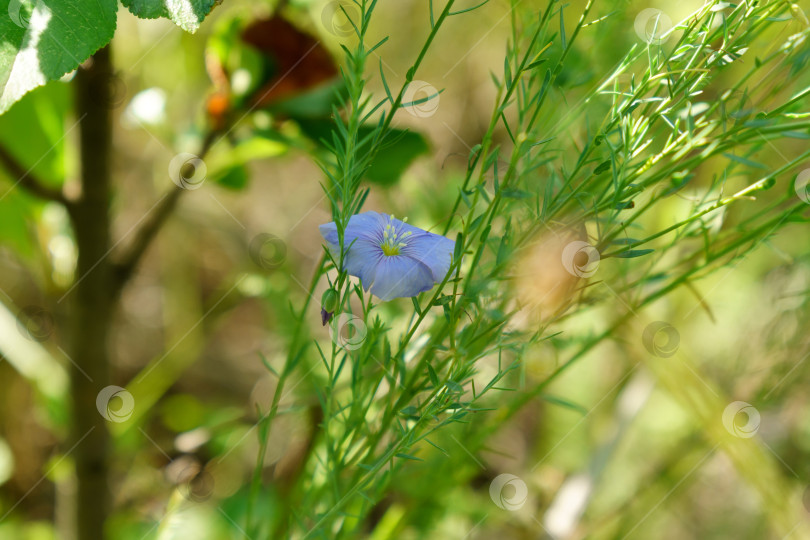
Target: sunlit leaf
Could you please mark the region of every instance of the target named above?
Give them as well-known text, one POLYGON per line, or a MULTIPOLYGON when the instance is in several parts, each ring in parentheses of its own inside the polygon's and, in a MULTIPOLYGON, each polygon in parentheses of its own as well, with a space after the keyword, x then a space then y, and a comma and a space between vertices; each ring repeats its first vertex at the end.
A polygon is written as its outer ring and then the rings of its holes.
POLYGON ((0 95, 0 113, 5 112, 27 92, 52 80, 58 79, 73 69, 110 41, 115 30, 117 6, 116 0, 72 0, 68 2, 17 2, 8 5, 8 17, 4 12, 0 19, 0 95))
POLYGON ((161 17, 169 19, 188 32, 195 32, 214 6, 222 0, 122 0, 123 5, 127 7, 133 14, 141 18, 152 19, 161 17))

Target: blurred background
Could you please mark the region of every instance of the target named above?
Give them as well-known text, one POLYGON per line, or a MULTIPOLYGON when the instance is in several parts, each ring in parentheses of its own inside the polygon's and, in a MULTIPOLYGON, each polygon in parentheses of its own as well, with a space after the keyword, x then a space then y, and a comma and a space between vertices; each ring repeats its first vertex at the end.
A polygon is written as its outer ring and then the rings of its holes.
MULTIPOLYGON (((367 538, 807 538, 810 473, 808 290, 810 281, 807 223, 794 223, 721 269, 659 300, 590 351, 540 395, 528 397, 518 413, 502 423, 496 402, 476 430, 487 435, 484 452, 469 453, 461 443, 468 426, 456 426, 445 436, 448 455, 410 466, 396 481, 367 538), (666 324, 665 338, 648 330, 650 323, 666 324)), ((204 160, 207 174, 198 189, 188 190, 123 293, 113 330, 113 382, 137 396, 126 422, 113 422, 113 517, 107 525, 112 538, 242 538, 237 519, 256 460, 256 408, 269 409, 276 383, 262 362, 279 363, 290 328, 289 304, 300 307, 322 250, 318 225, 332 220, 314 155, 323 151, 294 112, 269 110, 236 124, 228 136, 238 155, 215 146, 204 160), (183 506, 162 521, 172 503, 183 506)), ((67 314, 60 300, 74 281, 76 251, 65 210, 12 188, 14 178, 0 170, 0 539, 52 539, 71 512, 71 459, 63 442, 66 432, 67 314)), ((112 52, 115 69, 113 238, 125 240, 170 185, 169 165, 180 152, 194 152, 203 125, 217 120, 216 43, 227 39, 230 18, 267 19, 274 11, 273 3, 225 0, 192 36, 166 20, 138 20, 121 7, 112 52)), ((440 32, 418 78, 443 93, 421 114, 398 113, 393 125, 417 134, 403 154, 389 156, 396 172, 373 183, 366 208, 408 217, 411 223, 434 230, 445 225, 472 148, 485 133, 496 94, 489 72, 501 73, 510 27, 510 2, 493 0, 469 17, 456 17, 440 32)), ((68 192, 77 167, 70 76, 32 92, 0 119, 0 141, 43 178, 65 178, 68 192)), ((561 117, 583 99, 639 38, 633 26, 642 9, 659 8, 677 23, 703 2, 619 2, 597 4, 593 19, 615 12, 597 31, 583 33, 551 97, 561 117)), ((612 270, 597 304, 563 319, 551 329, 567 338, 544 341, 527 352, 518 391, 527 391, 552 372, 569 349, 629 310, 635 291, 622 288, 621 267, 612 270)), ((392 86, 401 84, 427 33, 428 3, 401 0, 379 4, 370 42, 390 36, 369 65, 369 91, 382 95, 381 69, 392 86)), ((262 469, 267 482, 283 482, 311 442, 319 408, 313 381, 301 376, 284 396, 262 469)), ((282 7, 287 21, 339 61, 346 28, 326 3, 293 1, 282 7)), ((659 230, 681 219, 689 204, 676 196, 644 220, 659 230)), ((764 150, 757 160, 774 169, 806 147, 806 139, 764 150)), ((717 227, 735 227, 752 211, 743 204, 718 213, 717 227)), ((537 261, 536 274, 559 271, 554 249, 537 261)), ((404 299, 380 307, 391 322, 411 308, 404 299)), ((316 337, 329 340, 315 300, 309 314, 316 337)), ((570 143, 578 144, 587 118, 570 118, 570 143)), ((567 9, 572 26, 586 2, 574 0, 567 9)), ((798 16, 784 31, 799 32, 805 23, 798 16)), ((796 73, 795 88, 807 87, 807 73, 796 73)), ((543 10, 545 3, 525 0, 523 9, 543 10)), ((311 90, 303 82, 285 98, 311 90)), ((483 363, 482 378, 495 369, 483 363)))

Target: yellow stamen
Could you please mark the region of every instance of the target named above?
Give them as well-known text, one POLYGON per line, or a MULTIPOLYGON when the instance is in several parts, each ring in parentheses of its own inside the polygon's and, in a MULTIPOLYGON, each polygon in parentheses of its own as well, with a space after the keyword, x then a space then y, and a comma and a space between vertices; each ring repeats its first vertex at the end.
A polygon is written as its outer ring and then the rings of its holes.
POLYGON ((383 232, 383 241, 380 246, 385 256, 395 256, 400 254, 400 250, 408 244, 404 240, 412 234, 410 231, 399 234, 393 224, 393 216, 390 216, 390 219, 383 232))

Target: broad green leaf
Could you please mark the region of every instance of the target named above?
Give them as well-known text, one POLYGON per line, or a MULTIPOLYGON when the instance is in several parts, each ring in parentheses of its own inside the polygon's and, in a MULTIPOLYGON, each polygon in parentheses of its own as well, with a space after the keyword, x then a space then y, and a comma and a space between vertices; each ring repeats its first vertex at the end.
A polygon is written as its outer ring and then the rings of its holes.
POLYGON ((170 19, 181 28, 189 32, 194 33, 211 10, 218 1, 214 0, 122 0, 123 5, 127 7, 136 17, 151 19, 162 17, 170 19))
POLYGON ((0 37, 0 115, 28 92, 75 69, 91 55, 110 41, 115 31, 115 15, 119 4, 114 0, 73 0, 69 2, 57 0, 3 0, 0 4, 0 37))
POLYGON ((231 152, 231 157, 235 162, 245 164, 255 160, 278 156, 284 153, 288 149, 287 145, 280 142, 261 137, 251 137, 251 138, 241 141, 234 146, 231 152))
POLYGON ((25 258, 32 259, 35 254, 35 250, 32 233, 29 229, 29 225, 34 203, 26 197, 22 196, 12 188, 10 183, 5 178, 5 171, 0 169, 0 211, 0 245, 10 247, 17 254, 25 258))
POLYGON ((56 187, 62 184, 65 174, 65 154, 64 149, 65 139, 71 136, 71 125, 65 126, 65 117, 70 109, 70 86, 63 83, 54 83, 38 89, 25 96, 16 106, 0 117, 0 144, 25 168, 46 185, 56 187))
POLYGON ((243 165, 236 165, 219 171, 212 179, 220 185, 227 188, 235 190, 240 190, 246 187, 248 182, 248 173, 246 169, 243 165))
MULTIPOLYGON (((427 152, 429 148, 427 141, 420 134, 411 131, 392 129, 380 148, 365 175, 367 180, 380 185, 387 186, 395 184, 403 173, 416 157, 427 152)), ((307 118, 302 116, 294 118, 306 136, 319 144, 324 140, 331 140, 331 133, 335 124, 330 118, 307 118)), ((364 126, 359 129, 358 138, 362 140, 370 134, 375 128, 364 126)))
MULTIPOLYGON (((28 171, 44 184, 53 187, 61 186, 65 176, 65 115, 69 106, 69 86, 56 82, 36 90, 27 95, 5 115, 0 116, 0 145, 17 160, 24 170, 28 171)), ((0 244, 9 246, 19 255, 25 258, 33 258, 38 251, 34 235, 34 225, 41 207, 41 201, 27 194, 16 184, 20 179, 12 176, 0 165, 0 244)))
POLYGON ((240 142, 232 147, 223 146, 206 158, 205 162, 207 167, 207 177, 225 187, 238 190, 246 187, 249 177, 245 165, 253 161, 279 156, 289 148, 284 143, 262 137, 253 137, 240 142))
MULTIPOLYGON (((396 141, 392 144, 385 144, 381 147, 366 173, 366 178, 370 181, 382 185, 392 185, 397 182, 400 177, 416 157, 425 153, 430 149, 423 136, 416 132, 393 129, 389 137, 396 141)), ((363 130, 361 130, 361 139, 364 135, 363 130)))
POLYGON ((267 108, 277 115, 283 115, 298 119, 303 118, 323 117, 331 115, 333 108, 342 106, 342 102, 339 96, 345 95, 345 82, 341 79, 336 79, 334 82, 320 85, 298 95, 280 101, 267 108))
POLYGON ((0 34, 3 38, 0 42, 0 114, 6 111, 27 92, 52 80, 58 79, 75 68, 111 40, 116 26, 117 0, 73 0, 69 1, 53 0, 0 0, 0 34))

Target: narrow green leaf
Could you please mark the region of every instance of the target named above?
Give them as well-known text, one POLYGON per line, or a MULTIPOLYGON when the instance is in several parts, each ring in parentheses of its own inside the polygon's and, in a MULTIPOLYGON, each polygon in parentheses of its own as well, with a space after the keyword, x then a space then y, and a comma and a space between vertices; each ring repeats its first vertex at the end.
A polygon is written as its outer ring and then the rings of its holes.
POLYGON ((562 407, 576 411, 584 416, 588 414, 588 410, 583 406, 560 397, 547 394, 540 394, 540 398, 548 402, 562 407))
POLYGON ((454 249, 454 262, 460 259, 463 252, 464 246, 463 233, 459 232, 457 235, 456 241, 454 249))
POLYGON ((500 190, 501 195, 506 198, 517 199, 525 199, 532 198, 534 194, 515 188, 508 188, 500 190))
POLYGON ((612 161, 611 160, 607 160, 603 162, 600 165, 595 168, 593 173, 595 176, 603 173, 611 169, 612 165, 612 161))
POLYGON ((614 256, 621 258, 633 258, 642 256, 650 253, 654 251, 654 249, 642 249, 638 250, 631 250, 619 253, 614 256))
POLYGON ((393 98, 383 71, 382 57, 379 64, 381 78, 384 88, 386 94, 389 102, 391 103, 395 102, 393 98))
POLYGON ((404 408, 400 410, 399 414, 403 416, 408 417, 418 416, 418 409, 414 406, 411 405, 404 408))
POLYGON ((527 66, 526 70, 528 71, 540 66, 548 60, 547 58, 542 58, 533 62, 527 66))
POLYGON ((729 153, 723 153, 723 155, 729 159, 738 163, 743 164, 750 167, 768 170, 771 168, 761 163, 757 162, 729 153))
POLYGON ((422 312, 418 301, 416 297, 414 296, 415 297, 411 297, 412 302, 414 306, 414 308, 417 314, 421 316, 422 312))
POLYGON ((427 438, 423 439, 448 457, 450 457, 450 454, 442 448, 437 445, 427 438))
POLYGON ((428 375, 434 387, 434 388, 438 388, 440 386, 440 382, 438 377, 433 367, 428 363, 427 365, 428 375))
POLYGON ((402 453, 398 453, 394 456, 403 459, 405 459, 417 461, 425 461, 421 459, 411 455, 402 453))
POLYGON ((272 366, 263 353, 260 352, 258 353, 263 364, 266 368, 278 378, 280 378, 280 376, 277 372, 272 366))
POLYGON ((483 6, 489 2, 489 0, 484 0, 484 1, 474 6, 456 11, 448 13, 448 17, 451 16, 459 15, 465 13, 470 12, 479 8, 483 6))

